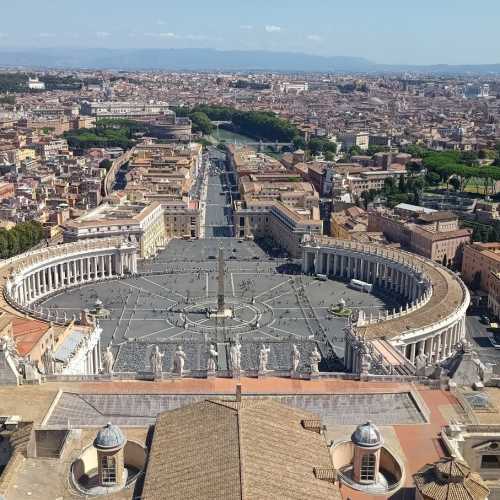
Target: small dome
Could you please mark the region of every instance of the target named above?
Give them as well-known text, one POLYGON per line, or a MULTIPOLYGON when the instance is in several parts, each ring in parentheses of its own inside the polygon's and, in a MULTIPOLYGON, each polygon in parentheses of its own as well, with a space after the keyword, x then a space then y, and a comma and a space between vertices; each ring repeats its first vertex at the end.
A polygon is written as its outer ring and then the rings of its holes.
POLYGON ((94 441, 94 447, 98 449, 108 449, 121 448, 125 443, 125 438, 121 430, 118 426, 108 423, 99 431, 94 441))
POLYGON ((383 439, 377 427, 369 421, 367 423, 359 425, 354 432, 351 437, 351 441, 356 445, 362 447, 366 447, 373 448, 382 446, 383 442, 383 439))

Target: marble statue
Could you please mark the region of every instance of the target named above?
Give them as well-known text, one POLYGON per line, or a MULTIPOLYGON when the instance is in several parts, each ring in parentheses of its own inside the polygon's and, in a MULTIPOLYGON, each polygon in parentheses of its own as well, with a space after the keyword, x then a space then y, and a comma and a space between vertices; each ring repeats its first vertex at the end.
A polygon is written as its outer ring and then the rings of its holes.
POLYGON ((150 361, 151 371, 156 374, 161 374, 163 370, 163 358, 165 354, 165 353, 160 352, 159 347, 156 345, 150 356, 150 361))
POLYGON ((235 343, 231 345, 230 352, 230 357, 231 369, 234 371, 240 371, 241 369, 241 346, 237 340, 235 343))
POLYGON ((269 359, 270 347, 266 348, 265 344, 263 344, 262 347, 259 352, 259 372, 266 372, 269 359))
POLYGON ((52 374, 55 372, 54 361, 54 353, 52 349, 53 348, 48 348, 44 353, 42 357, 43 366, 45 374, 52 374))
POLYGON ((292 346, 291 357, 291 367, 293 372, 297 372, 301 357, 301 354, 296 345, 297 344, 293 344, 292 346))
POLYGON ((184 375, 183 374, 184 366, 186 358, 186 355, 182 348, 183 347, 179 345, 176 350, 174 354, 173 365, 173 372, 180 376, 184 375))
POLYGON ((211 344, 208 350, 207 370, 208 372, 212 372, 216 371, 218 354, 213 344, 211 344))
POLYGON ((321 355, 316 346, 312 352, 310 353, 309 358, 310 368, 312 373, 319 373, 319 364, 322 358, 321 355))
POLYGON ((423 348, 421 347, 418 354, 415 358, 415 366, 417 374, 418 375, 425 374, 425 369, 427 365, 427 361, 428 357, 427 356, 424 352, 423 348))
POLYGON ((106 351, 103 356, 103 369, 105 374, 112 374, 113 372, 114 357, 110 346, 106 347, 106 351))

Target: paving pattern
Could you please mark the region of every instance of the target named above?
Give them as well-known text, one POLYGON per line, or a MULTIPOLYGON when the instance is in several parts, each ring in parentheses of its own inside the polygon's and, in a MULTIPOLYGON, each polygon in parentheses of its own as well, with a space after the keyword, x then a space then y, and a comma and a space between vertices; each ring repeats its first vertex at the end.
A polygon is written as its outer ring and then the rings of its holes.
MULTIPOLYGON (((328 309, 342 298, 350 308, 376 312, 394 304, 394 297, 359 292, 349 288, 343 283, 329 280, 325 282, 306 276, 291 274, 297 269, 293 263, 280 260, 272 260, 254 243, 225 238, 199 241, 174 241, 153 261, 142 264, 145 275, 83 286, 49 298, 43 305, 76 316, 84 308, 92 309, 97 297, 111 313, 110 319, 100 321, 103 329, 102 346, 112 345, 116 361, 115 371, 142 371, 149 365, 149 356, 152 346, 158 344, 166 354, 164 360, 166 371, 170 370, 175 347, 181 344, 188 355, 187 369, 205 369, 202 345, 207 342, 221 343, 238 338, 241 343, 271 343, 271 366, 275 369, 287 369, 291 343, 302 344, 309 339, 321 340, 322 330, 333 344, 336 356, 343 357, 343 334, 344 320, 330 315, 328 309), (234 309, 235 318, 223 322, 207 319, 206 309, 216 304, 217 277, 216 262, 209 256, 215 256, 220 245, 226 246, 226 254, 236 258, 226 260, 226 275, 225 286, 227 301, 234 309), (305 311, 299 292, 305 294, 311 306, 311 311, 305 311)), ((242 369, 254 369, 258 354, 252 353, 256 348, 248 346, 243 349, 242 369)), ((308 348, 302 357, 307 357, 308 348)))
MULTIPOLYGON (((215 394, 78 394, 63 392, 48 421, 48 426, 94 427, 104 425, 111 420, 115 425, 128 426, 141 426, 153 424, 157 415, 163 411, 172 410, 201 400, 220 397, 222 396, 215 394)), ((426 422, 408 391, 399 393, 313 394, 286 395, 245 395, 245 397, 262 397, 271 398, 281 403, 316 413, 326 425, 356 425, 370 420, 379 425, 417 424, 426 422)))
MULTIPOLYGON (((43 305, 76 316, 84 308, 92 309, 97 297, 111 313, 110 319, 100 321, 103 329, 102 346, 112 345, 116 361, 115 371, 144 371, 149 364, 149 354, 154 345, 159 345, 165 353, 164 368, 168 372, 172 365, 172 356, 177 345, 182 345, 188 356, 187 369, 204 369, 206 361, 206 342, 223 343, 237 338, 243 344, 242 369, 254 369, 258 354, 258 344, 271 343, 270 367, 277 369, 288 369, 291 343, 303 344, 312 337, 320 342, 323 331, 334 346, 335 356, 343 357, 343 334, 344 320, 331 316, 327 310, 342 298, 353 311, 360 309, 377 314, 378 310, 397 305, 397 298, 378 294, 367 294, 350 289, 346 284, 330 280, 325 282, 297 274, 297 263, 280 260, 271 260, 255 242, 243 242, 230 238, 193 241, 173 241, 156 259, 141 264, 141 276, 83 286, 49 298, 43 305), (234 318, 223 322, 207 319, 206 309, 216 305, 217 273, 215 257, 220 246, 225 248, 226 262, 225 288, 227 301, 234 309, 234 318), (311 311, 304 311, 304 302, 299 293, 304 293, 311 305, 311 311)), ((318 345, 326 357, 325 345, 318 345)), ((310 345, 302 355, 306 360, 310 345)))

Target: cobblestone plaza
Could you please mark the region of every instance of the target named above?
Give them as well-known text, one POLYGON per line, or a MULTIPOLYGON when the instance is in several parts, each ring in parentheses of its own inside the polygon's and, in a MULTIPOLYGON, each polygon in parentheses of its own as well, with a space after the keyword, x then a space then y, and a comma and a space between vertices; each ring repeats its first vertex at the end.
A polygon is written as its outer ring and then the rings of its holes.
MULTIPOLYGON (((151 350, 157 344, 166 354, 163 360, 165 372, 171 370, 172 357, 177 345, 181 343, 187 355, 186 370, 196 370, 204 367, 206 362, 206 343, 211 342, 218 344, 237 339, 242 343, 242 364, 247 369, 257 369, 258 349, 262 343, 271 344, 270 367, 279 370, 289 370, 290 343, 296 343, 303 352, 302 363, 306 362, 308 353, 313 349, 316 342, 327 337, 331 342, 338 357, 343 357, 343 333, 344 319, 334 317, 329 312, 330 306, 338 304, 341 299, 355 312, 360 308, 366 312, 395 307, 400 303, 398 297, 385 295, 381 293, 367 294, 349 288, 346 283, 329 280, 324 282, 302 274, 298 262, 270 258, 256 243, 230 238, 215 238, 196 241, 173 240, 155 259, 139 263, 139 275, 111 281, 80 286, 51 297, 43 305, 71 315, 78 314, 84 308, 92 309, 97 299, 103 301, 103 307, 110 311, 110 318, 101 320, 103 346, 112 345, 116 359, 115 371, 126 372, 146 370, 151 350), (207 318, 206 311, 217 302, 217 254, 220 247, 224 248, 225 262, 225 302, 234 310, 234 317, 223 320, 207 318)), ((224 356, 219 357, 219 370, 227 368, 224 356)), ((318 342, 323 354, 327 352, 326 346, 318 342)), ((338 365, 324 368, 339 369, 338 365)))

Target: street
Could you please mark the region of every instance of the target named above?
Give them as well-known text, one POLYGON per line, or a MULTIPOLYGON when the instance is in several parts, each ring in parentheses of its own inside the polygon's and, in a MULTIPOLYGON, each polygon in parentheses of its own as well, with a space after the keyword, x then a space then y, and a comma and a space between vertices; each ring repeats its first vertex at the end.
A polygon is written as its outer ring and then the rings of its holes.
POLYGON ((228 175, 226 169, 225 154, 219 151, 210 150, 210 166, 206 178, 206 192, 203 198, 205 211, 204 218, 204 238, 221 237, 229 237, 233 236, 232 203, 232 196, 227 181, 228 175))
POLYGON ((466 329, 469 340, 473 343, 473 348, 478 354, 483 363, 490 363, 494 365, 494 373, 500 373, 500 350, 497 350, 493 347, 488 339, 489 334, 487 325, 481 323, 479 314, 476 313, 466 316, 466 329))

